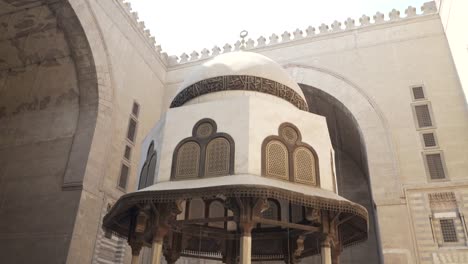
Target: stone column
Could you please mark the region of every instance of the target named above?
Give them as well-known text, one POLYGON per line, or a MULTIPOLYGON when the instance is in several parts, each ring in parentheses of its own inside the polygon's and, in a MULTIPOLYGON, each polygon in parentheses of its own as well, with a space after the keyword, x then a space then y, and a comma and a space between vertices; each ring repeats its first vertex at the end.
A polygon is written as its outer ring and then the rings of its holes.
POLYGON ((328 236, 321 244, 321 264, 332 264, 332 260, 331 247, 330 239, 328 236))
POLYGON ((131 246, 132 254, 131 264, 138 264, 139 262, 139 257, 142 246, 142 243, 138 242, 133 242, 129 245, 131 246))
POLYGON ((240 264, 251 264, 251 254, 252 240, 251 233, 249 232, 243 232, 243 233, 240 239, 240 264))
POLYGON ((163 241, 161 240, 157 240, 153 242, 153 249, 152 260, 152 264, 159 264, 161 263, 162 251, 163 241))

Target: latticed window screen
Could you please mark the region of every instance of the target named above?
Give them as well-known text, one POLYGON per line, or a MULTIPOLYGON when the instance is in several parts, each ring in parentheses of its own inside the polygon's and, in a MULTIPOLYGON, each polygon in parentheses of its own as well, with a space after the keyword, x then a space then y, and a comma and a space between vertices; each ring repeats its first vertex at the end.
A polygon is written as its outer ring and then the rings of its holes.
POLYGON ((205 218, 205 204, 203 200, 201 199, 194 199, 190 201, 189 208, 189 219, 198 219, 205 218))
POLYGON ((423 87, 413 87, 412 90, 413 94, 413 98, 416 100, 425 99, 425 97, 423 87))
POLYGON ((303 207, 299 205, 294 204, 290 204, 290 218, 292 222, 296 223, 300 222, 304 219, 303 212, 303 207))
POLYGON ((445 242, 458 242, 458 239, 454 221, 454 219, 440 219, 440 226, 442 234, 443 240, 445 242))
POLYGON ((288 151, 285 145, 281 142, 276 140, 271 140, 273 141, 268 142, 266 146, 266 152, 265 150, 266 158, 265 156, 266 162, 266 176, 270 176, 279 178, 289 180, 289 170, 288 151))
POLYGON ((435 138, 435 134, 433 133, 423 133, 423 139, 425 147, 433 147, 437 146, 436 140, 435 138))
POLYGON ((268 204, 269 208, 263 212, 262 213, 262 217, 267 219, 276 220, 280 220, 279 217, 280 216, 279 211, 280 209, 275 201, 268 200, 268 204))
POLYGON ((418 105, 414 106, 414 107, 419 128, 430 127, 433 125, 430 112, 429 105, 425 104, 421 105, 418 105))
POLYGON ((429 154, 425 154, 425 157, 429 175, 431 179, 435 180, 440 179, 445 179, 446 177, 443 163, 442 158, 440 153, 433 153, 429 154))
POLYGON ((220 137, 221 138, 216 138, 210 141, 207 146, 206 151, 205 176, 221 176, 229 174, 230 156, 230 144, 228 140, 224 138, 220 137))
POLYGON ((125 164, 122 164, 121 167, 121 171, 119 181, 119 187, 123 189, 126 189, 128 178, 129 171, 129 167, 125 164))
MULTIPOLYGON (((209 218, 215 218, 224 217, 225 215, 225 209, 222 203, 218 201, 214 201, 210 203, 209 210, 209 218)), ((209 226, 221 228, 224 228, 224 221, 220 221, 218 222, 213 222, 209 224, 209 226)))
POLYGON ((316 185, 316 181, 315 158, 311 151, 304 147, 298 147, 294 152, 294 178, 296 182, 305 183, 311 185, 316 185))
POLYGON ((177 156, 176 170, 175 177, 179 179, 193 178, 198 177, 199 172, 200 150, 200 146, 195 142, 187 142, 180 147, 178 151, 177 156))

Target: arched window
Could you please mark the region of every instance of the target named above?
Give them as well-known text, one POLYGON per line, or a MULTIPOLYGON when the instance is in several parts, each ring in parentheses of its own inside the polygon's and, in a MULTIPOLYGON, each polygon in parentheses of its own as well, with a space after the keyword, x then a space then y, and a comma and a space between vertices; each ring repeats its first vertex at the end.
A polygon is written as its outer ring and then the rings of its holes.
POLYGON ((156 168, 157 156, 156 150, 154 148, 154 141, 152 141, 149 147, 147 152, 147 156, 141 171, 138 189, 141 189, 149 186, 153 184, 154 182, 155 172, 156 168))
POLYGON ((315 158, 312 152, 308 149, 304 147, 299 147, 294 150, 294 156, 293 154, 294 162, 294 178, 296 182, 304 183, 305 184, 316 185, 316 177, 315 158))
POLYGON ((300 132, 295 126, 289 123, 284 123, 279 126, 278 136, 270 136, 265 139, 262 145, 262 175, 268 177, 276 178, 289 181, 301 183, 313 186, 319 186, 318 163, 317 156, 313 148, 309 145, 301 141, 302 139, 300 132))
MULTIPOLYGON (((211 218, 215 218, 224 217, 225 215, 225 209, 223 205, 220 201, 214 201, 210 203, 208 217, 211 218)), ((209 223, 209 226, 220 228, 224 228, 224 221, 220 221, 218 222, 213 222, 209 223)))
POLYGON ((272 140, 267 143, 265 152, 266 156, 265 166, 266 164, 265 176, 275 177, 280 179, 289 180, 289 156, 287 147, 281 142, 277 140, 272 140))
POLYGON ((201 199, 197 199, 192 199, 189 204, 188 217, 188 219, 201 219, 205 218, 205 202, 201 199))
POLYGON ((211 119, 202 119, 196 123, 192 131, 192 136, 181 141, 175 149, 173 159, 173 164, 171 176, 172 180, 181 180, 202 177, 224 176, 234 174, 234 142, 231 136, 225 133, 221 133, 217 132, 217 124, 211 119))
POLYGON ((210 141, 207 146, 206 151, 206 157, 205 176, 220 176, 229 174, 230 158, 230 144, 228 140, 222 137, 218 137, 210 141))
POLYGON ((176 170, 175 177, 178 179, 187 179, 194 178, 198 177, 199 173, 200 153, 200 147, 197 142, 190 141, 181 145, 178 151, 176 161, 177 159, 176 166, 176 170))

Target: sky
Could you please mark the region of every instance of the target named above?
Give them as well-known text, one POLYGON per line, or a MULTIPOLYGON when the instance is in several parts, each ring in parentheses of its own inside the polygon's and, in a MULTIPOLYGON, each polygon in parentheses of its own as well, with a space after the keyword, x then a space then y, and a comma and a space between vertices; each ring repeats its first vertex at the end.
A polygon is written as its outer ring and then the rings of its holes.
POLYGON ((285 31, 293 32, 298 28, 303 31, 309 26, 315 27, 317 32, 320 25, 324 23, 330 26, 335 20, 341 22, 344 28, 344 22, 349 16, 359 25, 359 18, 364 14, 371 17, 378 11, 385 14, 386 19, 388 19, 388 13, 394 8, 400 11, 401 17, 405 16, 405 11, 408 6, 417 7, 417 13, 421 13, 420 6, 430 0, 238 0, 234 1, 212 0, 125 0, 130 2, 133 10, 138 12, 140 21, 144 21, 146 26, 164 51, 171 55, 179 55, 184 52, 188 54, 195 50, 200 53, 202 49, 206 48, 210 50, 216 45, 222 48, 227 43, 232 45, 240 39, 239 34, 243 29, 249 32, 248 38, 256 39, 262 35, 268 40, 273 32, 279 36, 285 31))

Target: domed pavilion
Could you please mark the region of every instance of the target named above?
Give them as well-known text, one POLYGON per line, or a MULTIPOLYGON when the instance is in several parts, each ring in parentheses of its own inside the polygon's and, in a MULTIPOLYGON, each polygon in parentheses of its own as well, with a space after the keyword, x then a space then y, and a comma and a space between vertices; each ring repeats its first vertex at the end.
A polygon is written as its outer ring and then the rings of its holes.
POLYGON ((145 152, 139 183, 140 190, 122 196, 108 212, 103 221, 103 228, 127 239, 133 254, 132 263, 137 264, 141 247, 153 247, 153 263, 160 263, 162 256, 171 264, 183 257, 218 260, 230 264, 236 263, 247 264, 253 261, 283 261, 287 263, 299 263, 303 258, 320 254, 323 264, 339 263, 339 256, 343 248, 365 240, 368 232, 368 215, 365 208, 338 195, 335 173, 334 154, 325 118, 308 112, 308 105, 299 86, 279 64, 262 55, 241 51, 220 55, 201 65, 185 81, 175 96, 170 107, 149 133, 142 145, 145 152))

